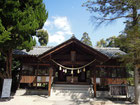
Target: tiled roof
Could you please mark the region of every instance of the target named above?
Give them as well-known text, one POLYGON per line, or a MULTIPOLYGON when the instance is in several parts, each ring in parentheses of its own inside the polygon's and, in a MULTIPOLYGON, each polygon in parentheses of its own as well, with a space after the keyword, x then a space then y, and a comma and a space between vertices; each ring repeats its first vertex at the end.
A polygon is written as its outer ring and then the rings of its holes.
POLYGON ((50 46, 34 46, 36 47, 32 47, 34 48, 28 52, 25 50, 15 50, 14 53, 16 55, 27 55, 38 56, 44 53, 54 47, 50 46))
POLYGON ((106 48, 100 47, 102 48, 98 47, 93 48, 100 52, 111 58, 119 57, 121 55, 125 55, 126 53, 122 51, 118 48, 104 47, 106 48))
MULTIPOLYGON (((16 50, 15 49, 14 54, 19 55, 25 55, 38 56, 53 48, 52 46, 37 46, 33 48, 33 49, 28 52, 25 50, 16 50)), ((109 57, 112 58, 119 57, 117 56, 122 55, 126 54, 126 53, 122 51, 118 48, 110 48, 106 47, 108 48, 104 48, 100 47, 102 48, 96 47, 93 48, 95 49, 103 54, 104 54, 109 57)))

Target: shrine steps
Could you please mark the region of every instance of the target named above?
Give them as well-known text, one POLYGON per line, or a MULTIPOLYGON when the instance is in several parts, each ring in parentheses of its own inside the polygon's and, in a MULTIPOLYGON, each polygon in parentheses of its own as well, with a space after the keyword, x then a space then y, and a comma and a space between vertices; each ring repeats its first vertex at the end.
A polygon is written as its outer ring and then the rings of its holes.
POLYGON ((93 93, 92 87, 89 85, 78 85, 64 84, 53 84, 51 91, 51 96, 59 97, 63 97, 76 98, 88 98, 92 97, 93 93))

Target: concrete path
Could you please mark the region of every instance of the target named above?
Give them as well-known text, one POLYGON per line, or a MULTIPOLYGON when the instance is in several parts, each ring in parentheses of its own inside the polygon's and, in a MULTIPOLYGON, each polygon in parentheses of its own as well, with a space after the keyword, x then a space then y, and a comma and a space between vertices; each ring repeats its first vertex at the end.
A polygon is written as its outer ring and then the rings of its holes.
POLYGON ((99 99, 77 99, 73 97, 74 98, 70 97, 72 98, 64 97, 49 97, 49 98, 46 96, 41 95, 43 96, 41 96, 33 95, 31 96, 15 96, 11 99, 6 101, 7 100, 4 100, 0 99, 0 105, 132 105, 131 103, 123 101, 122 102, 116 101, 118 102, 113 102, 109 100, 101 99, 103 100, 99 99))

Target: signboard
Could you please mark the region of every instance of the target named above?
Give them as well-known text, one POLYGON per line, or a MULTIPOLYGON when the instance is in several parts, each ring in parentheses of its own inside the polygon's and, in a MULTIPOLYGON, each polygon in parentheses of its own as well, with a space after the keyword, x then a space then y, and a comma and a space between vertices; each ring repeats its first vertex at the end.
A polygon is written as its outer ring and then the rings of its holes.
POLYGON ((41 82, 41 76, 37 76, 37 82, 41 82))
POLYGON ((96 78, 96 83, 100 84, 100 78, 96 78))
MULTIPOLYGON (((49 76, 46 77, 46 82, 49 82, 49 76)), ((51 82, 53 82, 53 78, 52 76, 51 82)))
POLYGON ((12 80, 13 79, 4 79, 3 85, 1 98, 6 98, 10 97, 11 90, 12 80))

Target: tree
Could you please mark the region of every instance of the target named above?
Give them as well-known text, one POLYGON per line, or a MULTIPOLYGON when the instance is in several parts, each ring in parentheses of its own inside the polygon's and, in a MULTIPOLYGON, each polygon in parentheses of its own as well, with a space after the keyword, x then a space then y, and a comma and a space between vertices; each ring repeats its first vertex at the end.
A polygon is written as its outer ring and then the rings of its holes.
POLYGON ((42 46, 47 45, 48 41, 48 32, 46 30, 40 29, 41 30, 37 30, 36 36, 39 38, 39 42, 41 45, 42 46))
POLYGON ((122 50, 126 52, 125 48, 126 50, 126 47, 125 40, 126 42, 125 38, 126 39, 125 35, 122 34, 118 36, 119 37, 113 36, 108 38, 104 40, 105 39, 102 39, 96 43, 96 46, 99 47, 118 47, 122 50))
POLYGON ((128 53, 127 44, 126 42, 127 36, 126 34, 120 34, 117 38, 116 36, 115 43, 115 47, 118 47, 123 51, 127 53, 128 53))
POLYGON ((102 39, 101 40, 97 42, 96 46, 99 47, 107 47, 106 44, 107 44, 106 40, 102 39))
POLYGON ((106 21, 110 21, 115 20, 120 18, 124 18, 128 20, 132 19, 133 23, 133 27, 136 23, 137 25, 138 20, 140 16, 139 12, 138 12, 140 8, 140 4, 139 0, 87 0, 87 2, 85 2, 82 6, 88 7, 87 8, 87 9, 91 14, 92 12, 92 18, 95 19, 96 22, 102 23, 106 21))
POLYGON ((126 39, 128 46, 128 53, 123 57, 124 59, 124 61, 129 61, 128 62, 133 64, 135 68, 134 71, 135 77, 134 75, 135 81, 135 103, 138 104, 138 85, 138 66, 140 63, 137 62, 138 58, 139 60, 140 48, 138 47, 140 44, 140 31, 138 27, 139 26, 140 14, 139 9, 140 11, 140 1, 138 0, 88 0, 87 2, 82 5, 85 6, 86 6, 88 11, 91 11, 89 12, 93 13, 93 19, 94 19, 99 22, 99 24, 103 23, 103 22, 115 20, 120 18, 124 18, 127 20, 124 22, 129 22, 131 27, 130 28, 130 29, 125 32, 127 36, 127 41, 126 39), (130 58, 132 59, 134 60, 130 60, 130 58), (94 14, 97 13, 99 14, 94 14))
POLYGON ((116 36, 113 36, 106 39, 108 45, 106 46, 109 47, 116 47, 116 42, 115 44, 116 36))
MULTIPOLYGON (((42 0, 2 0, 0 2, 0 51, 6 58, 6 69, 4 73, 7 76, 4 78, 11 78, 11 72, 12 58, 12 54, 14 49, 25 49, 29 51, 35 43, 33 40, 32 36, 35 35, 36 30, 42 28, 42 27, 48 16, 48 14, 45 9, 45 5, 44 5, 42 0)), ((1 74, 0 76, 2 77, 1 74)))
POLYGON ((92 46, 92 43, 89 36, 88 37, 88 33, 84 32, 82 38, 81 37, 81 42, 82 42, 87 45, 92 46))

